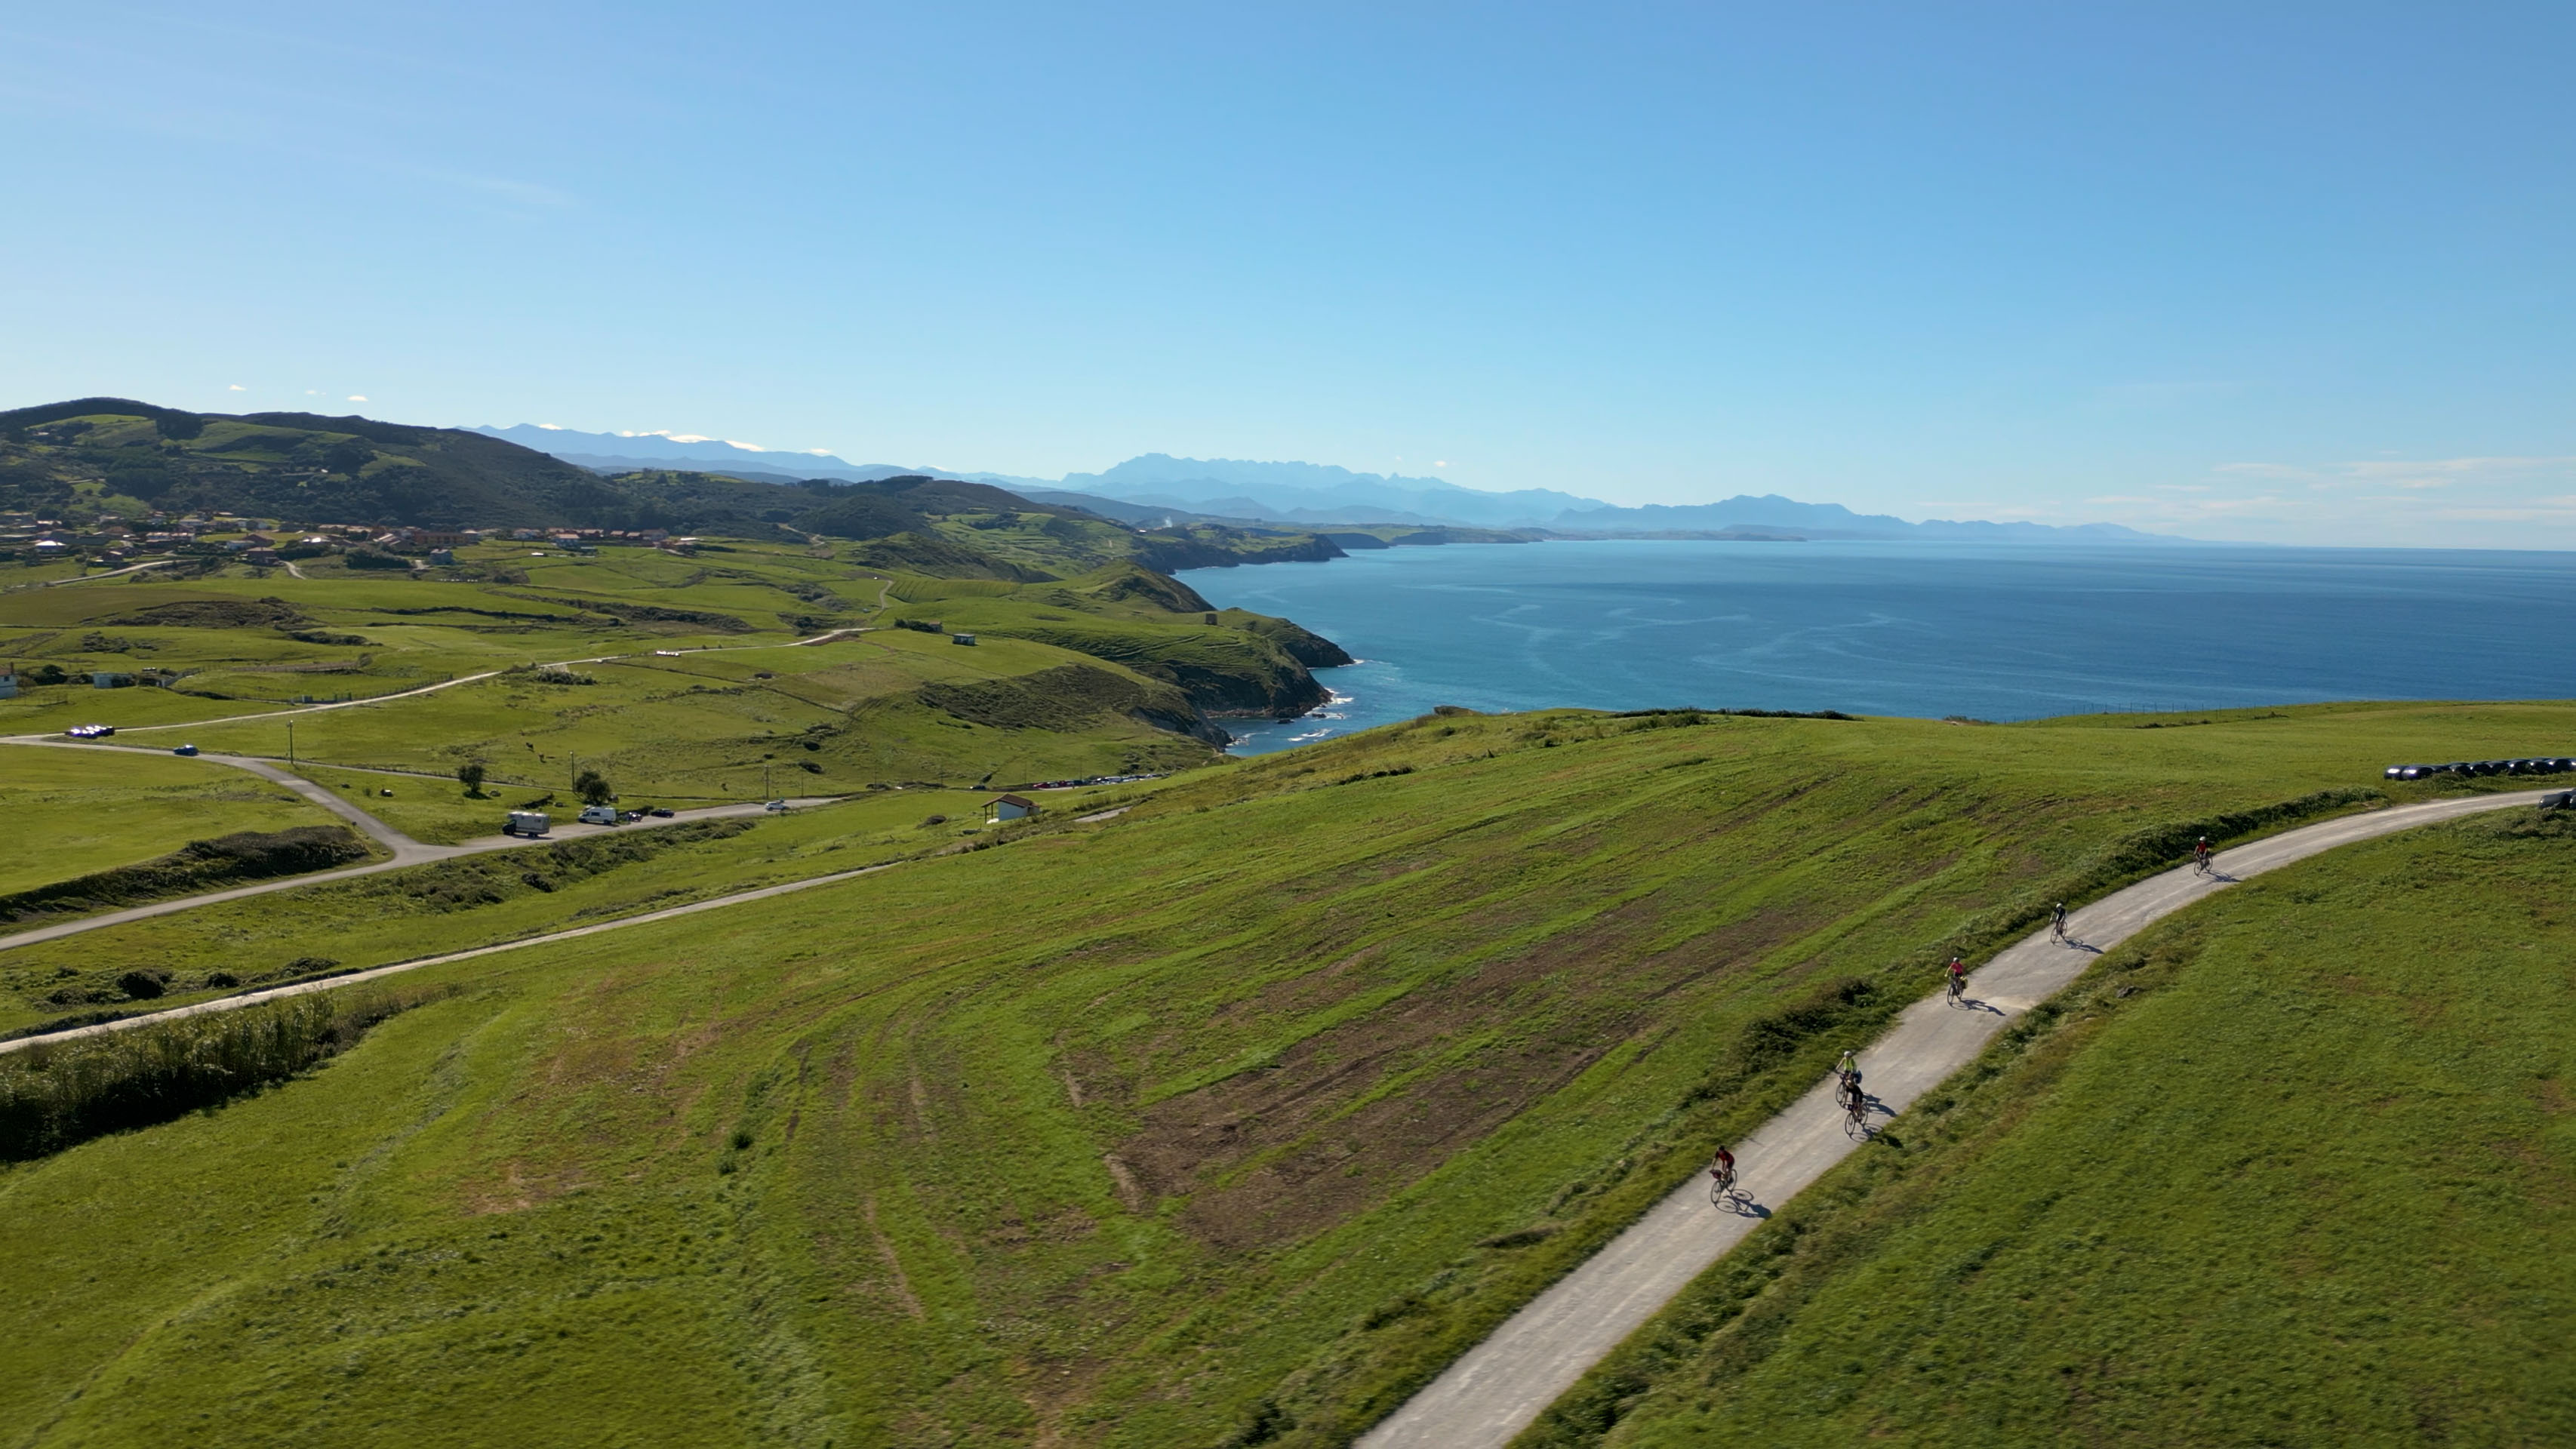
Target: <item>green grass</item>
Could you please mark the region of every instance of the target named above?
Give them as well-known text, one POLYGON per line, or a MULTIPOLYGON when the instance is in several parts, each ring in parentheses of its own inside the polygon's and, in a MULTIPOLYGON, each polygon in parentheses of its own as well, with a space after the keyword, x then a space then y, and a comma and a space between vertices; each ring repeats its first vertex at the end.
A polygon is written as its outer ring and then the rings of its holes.
POLYGON ((242 831, 275 831, 300 826, 336 824, 338 819, 285 788, 234 769, 197 760, 119 752, 19 746, 0 749, 0 813, 21 848, 0 853, 0 894, 158 858, 192 841, 242 831))
MULTIPOLYGON (((155 1008, 199 1001, 234 989, 306 975, 317 957, 336 968, 356 969, 501 942, 785 881, 832 873, 958 843, 979 824, 982 792, 907 790, 878 793, 776 817, 626 828, 610 836, 495 852, 198 908, 184 915, 108 927, 0 954, 0 1032, 56 1020, 114 996, 117 978, 140 966, 171 977, 155 1008)), ((505 799, 459 822, 459 831, 491 836, 505 799)), ((1094 791, 1050 793, 1048 809, 1077 814, 1094 791)))
POLYGON ((2233 891, 2111 954, 2045 1018, 2039 1017, 1759 1232, 1524 1439, 1534 1445, 1816 1444, 2559 1443, 2575 1438, 2576 1148, 2567 1082, 2576 1072, 2576 821, 2542 824, 2518 811, 2347 848, 2233 891))
POLYGON ((299 761, 446 774, 476 758, 509 786, 551 784, 576 755, 643 794, 710 800, 756 798, 763 769, 812 775, 766 788, 823 792, 905 781, 998 782, 1188 768, 1213 758, 1196 712, 1304 707, 1321 692, 1291 652, 1312 638, 1286 622, 1230 612, 1211 625, 1194 594, 1123 563, 1028 591, 975 594, 971 581, 891 579, 824 552, 738 541, 697 559, 629 547, 578 557, 493 544, 464 550, 459 566, 418 578, 313 566, 311 579, 217 575, 0 595, 0 644, 14 657, 67 670, 177 671, 173 689, 38 688, 0 705, 0 731, 47 732, 90 721, 157 732, 147 738, 284 758, 291 711, 299 761), (786 647, 795 639, 871 625, 881 595, 898 586, 942 609, 959 603, 986 638, 970 650, 937 635, 885 628, 812 647, 786 647), (371 699, 460 679, 458 687, 341 710, 295 711, 296 700, 371 699), (593 684, 566 689, 541 684, 529 667, 569 659, 593 684), (1019 679, 1036 706, 973 691, 1019 679))
POLYGON ((487 782, 481 799, 470 798, 455 778, 341 769, 299 763, 296 773, 325 786, 412 838, 434 844, 451 844, 498 835, 508 811, 551 793, 566 814, 579 805, 565 780, 551 790, 534 787, 506 787, 487 782))
MULTIPOLYGON (((96 1141, 0 1175, 3 1334, 20 1349, 0 1410, 33 1444, 180 1434, 202 1443, 608 1441, 1219 1443, 1260 1419, 1295 1443, 1338 1442, 1689 1173, 1707 1146, 1801 1089, 1838 1043, 1815 1038, 1749 1061, 1745 1049, 1847 978, 1918 984, 1943 945, 2001 942, 2057 883, 2100 877, 2104 855, 2141 830, 2375 781, 2390 758, 2532 753, 2576 727, 2570 706, 2406 706, 2252 712, 2186 731, 2106 718, 1981 729, 1913 721, 1619 720, 1577 713, 1433 719, 1175 781, 1106 826, 1044 821, 999 849, 934 859, 758 905, 421 972, 464 993, 397 1018, 312 1078, 170 1125, 96 1141)), ((413 894, 281 892, 257 926, 210 916, 189 959, 275 962, 360 937, 385 945, 574 919, 571 865, 559 883, 458 912, 413 894)), ((593 874, 609 909, 703 886, 720 842, 593 874)), ((81 963, 9 952, 12 983, 81 963)), ((831 844, 818 832, 788 861, 761 868, 810 873, 831 844)), ((36 949, 116 952, 105 931, 36 949)))

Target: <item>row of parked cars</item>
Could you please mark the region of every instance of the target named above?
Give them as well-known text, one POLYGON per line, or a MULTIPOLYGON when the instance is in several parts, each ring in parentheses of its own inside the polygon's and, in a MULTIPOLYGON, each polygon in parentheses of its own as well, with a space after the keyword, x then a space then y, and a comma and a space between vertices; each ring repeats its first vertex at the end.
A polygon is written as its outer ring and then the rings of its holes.
POLYGON ((2519 759, 2492 760, 2425 765, 2395 765, 2385 768, 2384 777, 2393 780, 2419 780, 2449 774, 2469 776, 2518 775, 2543 775, 2576 772, 2576 757, 2535 757, 2519 759))

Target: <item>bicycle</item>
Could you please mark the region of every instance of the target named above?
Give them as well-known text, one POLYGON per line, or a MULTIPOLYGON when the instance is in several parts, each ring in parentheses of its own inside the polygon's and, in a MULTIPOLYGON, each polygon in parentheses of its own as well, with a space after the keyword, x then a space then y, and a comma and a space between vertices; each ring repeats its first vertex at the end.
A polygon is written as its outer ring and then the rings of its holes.
POLYGON ((1710 1200, 1713 1206, 1730 1209, 1734 1204, 1737 1177, 1733 1169, 1728 1169, 1723 1174, 1712 1173, 1712 1183, 1710 1191, 1710 1200))
POLYGON ((1845 1129, 1847 1134, 1868 1135, 1870 1130, 1868 1122, 1869 1105, 1866 1098, 1856 1094, 1846 1099, 1844 1104, 1845 1118, 1845 1129))
POLYGON ((1950 1002, 1955 1003, 1962 999, 1967 978, 1962 974, 1952 973, 1947 976, 1947 997, 1950 1002))
POLYGON ((2050 936, 2053 943, 2063 945, 2070 941, 2067 927, 2068 919, 2064 908, 2060 905, 2052 915, 2050 930, 2050 936))

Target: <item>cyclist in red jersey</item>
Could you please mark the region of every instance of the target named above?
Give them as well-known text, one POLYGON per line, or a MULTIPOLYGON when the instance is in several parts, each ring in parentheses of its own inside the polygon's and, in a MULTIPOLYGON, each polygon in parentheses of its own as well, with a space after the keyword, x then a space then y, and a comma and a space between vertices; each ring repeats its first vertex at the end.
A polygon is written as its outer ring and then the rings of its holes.
POLYGON ((1735 1172, 1735 1157, 1727 1147, 1720 1145, 1715 1150, 1710 1169, 1711 1177, 1722 1183, 1731 1183, 1735 1172))

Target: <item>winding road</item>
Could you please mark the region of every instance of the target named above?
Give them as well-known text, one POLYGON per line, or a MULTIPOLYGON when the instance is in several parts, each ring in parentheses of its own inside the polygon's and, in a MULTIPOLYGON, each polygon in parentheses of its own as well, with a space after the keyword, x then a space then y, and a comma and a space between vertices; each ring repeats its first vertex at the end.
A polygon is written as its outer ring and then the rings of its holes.
MULTIPOLYGON (((1757 1225, 1859 1147, 1864 1139, 1846 1133, 1830 1076, 1736 1147, 1743 1204, 1736 1212, 1712 1207, 1705 1179, 1695 1175, 1583 1265, 1540 1295, 1357 1442, 1364 1449, 1500 1449, 1757 1225)), ((1892 1118, 1979 1054, 2001 1029, 2073 981, 2097 956, 2150 924, 2244 879, 2346 844, 2484 811, 2536 805, 2545 790, 2396 806, 2285 832, 2219 854, 2209 876, 2185 866, 2142 881, 2072 913, 2067 946, 2052 943, 2044 930, 2006 949, 1971 976, 1968 995, 1954 1006, 1940 991, 1906 1009, 1894 1028, 1859 1057, 1876 1115, 1892 1118)))
MULTIPOLYGON (((446 846, 422 842, 399 831, 325 787, 253 757, 202 753, 198 759, 238 768, 285 786, 352 824, 392 852, 390 858, 359 866, 276 878, 249 885, 146 904, 0 936, 0 952, 106 927, 249 897, 484 852, 527 847, 608 832, 662 827, 695 821, 766 814, 766 802, 749 802, 677 811, 670 817, 614 826, 562 823, 544 837, 490 836, 446 846)), ((159 755, 161 751, 79 742, 19 737, 0 743, 159 755)), ((840 797, 820 796, 790 799, 792 809, 831 804, 840 797)))

